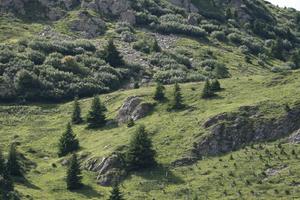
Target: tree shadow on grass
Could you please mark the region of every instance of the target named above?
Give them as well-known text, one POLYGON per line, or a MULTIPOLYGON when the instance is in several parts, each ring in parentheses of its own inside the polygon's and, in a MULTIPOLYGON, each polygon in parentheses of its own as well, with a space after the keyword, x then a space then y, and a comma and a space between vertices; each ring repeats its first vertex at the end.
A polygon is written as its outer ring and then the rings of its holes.
POLYGON ((83 187, 79 190, 75 190, 71 192, 73 192, 83 195, 88 199, 92 198, 96 198, 101 199, 99 198, 103 197, 103 195, 90 186, 88 185, 83 185, 83 187))
POLYGON ((147 180, 152 181, 158 181, 159 183, 174 184, 180 184, 184 183, 184 180, 174 174, 169 168, 162 165, 159 165, 155 168, 138 172, 135 173, 135 175, 140 176, 147 180))
POLYGON ((41 188, 35 185, 27 179, 24 177, 14 177, 14 181, 16 181, 16 182, 21 184, 28 188, 36 190, 41 190, 41 188))

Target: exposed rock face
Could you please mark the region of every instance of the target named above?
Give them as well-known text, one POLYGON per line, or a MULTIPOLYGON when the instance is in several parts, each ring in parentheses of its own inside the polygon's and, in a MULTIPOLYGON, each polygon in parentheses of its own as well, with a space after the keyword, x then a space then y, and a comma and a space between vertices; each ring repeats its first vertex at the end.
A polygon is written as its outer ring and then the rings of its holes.
POLYGON ((66 12, 74 8, 79 5, 80 5, 80 0, 58 0, 54 1, 50 0, 1 0, 0 3, 0 10, 1 12, 5 12, 10 11, 19 15, 23 15, 24 16, 28 15, 32 17, 38 17, 47 18, 51 20, 57 20, 65 16, 66 12))
POLYGON ((102 185, 103 186, 110 186, 117 182, 120 182, 122 179, 126 174, 125 167, 125 163, 122 157, 121 156, 116 154, 112 154, 111 156, 101 159, 97 158, 92 158, 87 161, 85 165, 85 169, 98 173, 97 180, 98 184, 102 185))
POLYGON ((88 12, 82 12, 80 13, 79 14, 78 19, 75 20, 71 22, 70 27, 71 30, 74 31, 80 32, 84 37, 89 38, 95 37, 100 35, 104 33, 106 28, 105 22, 102 19, 91 16, 88 12))
POLYGON ((121 13, 128 12, 126 11, 130 10, 130 4, 129 0, 100 0, 88 1, 84 0, 81 4, 83 8, 88 8, 94 10, 94 11, 104 13, 102 14, 117 16, 121 15, 121 13))
POLYGON ((126 22, 132 25, 135 25, 136 23, 136 19, 135 12, 131 10, 127 10, 129 11, 122 12, 120 16, 120 20, 124 22, 126 22))
POLYGON ((207 128, 211 128, 211 133, 195 145, 195 152, 199 157, 204 156, 212 156, 236 150, 246 145, 254 142, 271 141, 284 137, 296 130, 300 129, 300 104, 284 116, 278 119, 271 119, 265 118, 259 113, 259 109, 255 107, 242 107, 238 113, 225 113, 208 120, 203 126, 207 128))
POLYGON ((177 6, 183 8, 184 8, 189 12, 199 12, 199 9, 193 4, 192 4, 191 0, 171 0, 171 4, 172 3, 177 6))
POLYGON ((118 115, 116 119, 118 122, 119 123, 125 123, 132 119, 135 121, 144 117, 152 110, 153 105, 149 103, 143 103, 141 98, 140 98, 136 96, 132 96, 132 97, 127 98, 122 106, 119 111, 118 115))
POLYGON ((288 138, 288 142, 298 144, 300 143, 300 129, 296 131, 288 138))

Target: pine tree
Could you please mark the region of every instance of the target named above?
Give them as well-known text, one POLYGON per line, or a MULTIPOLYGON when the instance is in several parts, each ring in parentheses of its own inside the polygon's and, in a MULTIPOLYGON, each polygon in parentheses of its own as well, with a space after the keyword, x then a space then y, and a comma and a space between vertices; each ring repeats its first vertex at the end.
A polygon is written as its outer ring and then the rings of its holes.
POLYGON ((157 83, 156 88, 156 90, 153 98, 155 99, 153 100, 159 101, 163 101, 165 99, 165 95, 164 92, 165 88, 161 83, 157 83))
POLYGON ((123 65, 124 65, 124 61, 120 53, 117 49, 115 45, 114 44, 113 40, 109 40, 108 44, 105 50, 105 61, 111 65, 113 67, 119 67, 123 65))
POLYGON ((18 159, 18 153, 16 149, 16 145, 14 144, 15 143, 11 144, 8 157, 7 166, 8 171, 10 175, 15 176, 22 176, 22 169, 20 163, 18 159))
POLYGON ((77 150, 79 149, 79 142, 74 133, 73 132, 72 128, 70 123, 68 123, 65 131, 62 135, 59 141, 59 145, 58 156, 62 157, 63 156, 67 155, 67 154, 77 150))
POLYGON ((75 97, 73 106, 72 121, 73 124, 79 124, 83 122, 83 120, 81 116, 81 110, 80 105, 78 101, 78 97, 75 97))
POLYGON ((214 79, 211 84, 211 90, 214 91, 220 91, 221 89, 221 87, 220 82, 216 79, 214 79))
POLYGON ((139 126, 133 136, 129 145, 129 148, 125 155, 126 161, 130 170, 136 170, 148 168, 156 165, 155 157, 156 153, 153 149, 152 142, 149 138, 144 126, 139 126))
POLYGON ((4 158, 1 149, 0 151, 0 195, 2 198, 3 199, 9 199, 8 196, 9 198, 8 194, 9 192, 14 190, 14 188, 12 180, 4 158))
POLYGON ((118 185, 114 185, 109 198, 108 200, 123 200, 123 196, 122 193, 121 193, 119 188, 118 185))
POLYGON ((90 128, 95 128, 102 127, 104 126, 106 122, 106 118, 104 113, 106 109, 101 103, 99 97, 97 96, 95 96, 92 103, 91 108, 88 115, 87 120, 89 129, 90 128))
POLYGON ((158 43, 156 39, 155 38, 152 48, 152 50, 156 52, 161 52, 161 48, 158 43))
POLYGON ((182 98, 181 89, 178 83, 176 83, 174 87, 174 98, 171 104, 171 109, 180 109, 184 107, 183 103, 181 102, 183 101, 182 98))
POLYGON ((208 79, 205 83, 202 93, 202 98, 206 99, 209 98, 213 97, 214 95, 214 93, 211 88, 211 85, 208 79))
POLYGON ((71 159, 67 172, 67 176, 66 180, 67 184, 67 189, 69 190, 73 190, 80 189, 82 187, 81 178, 82 180, 80 166, 78 162, 78 160, 76 154, 73 154, 71 158, 71 159))
POLYGON ((5 164, 5 160, 2 153, 1 148, 0 150, 0 175, 3 175, 6 165, 5 164))

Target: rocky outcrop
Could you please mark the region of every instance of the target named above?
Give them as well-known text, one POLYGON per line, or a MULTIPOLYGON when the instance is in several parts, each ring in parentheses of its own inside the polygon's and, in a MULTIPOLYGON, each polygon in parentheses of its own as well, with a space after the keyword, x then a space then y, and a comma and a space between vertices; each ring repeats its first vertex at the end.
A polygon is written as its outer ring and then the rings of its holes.
POLYGON ((47 18, 51 20, 56 20, 60 19, 65 16, 67 10, 68 11, 74 9, 75 7, 80 5, 80 0, 58 0, 54 1, 48 0, 1 0, 0 3, 0 11, 3 12, 12 12, 18 15, 20 15, 26 17, 30 16, 34 19, 38 18, 36 17, 43 18, 47 18))
POLYGON ((97 183, 101 185, 102 186, 110 186, 121 181, 124 177, 126 174, 126 168, 125 163, 121 155, 116 154, 112 154, 111 156, 100 159, 101 158, 91 158, 86 161, 84 169, 91 171, 96 172, 98 173, 97 178, 97 183))
POLYGON ((289 136, 288 141, 288 142, 296 144, 299 144, 300 142, 300 129, 298 130, 291 134, 293 135, 289 136))
POLYGON ((83 36, 87 38, 92 38, 100 35, 104 33, 106 29, 106 27, 105 22, 101 19, 93 16, 88 13, 89 12, 83 11, 78 14, 78 18, 72 21, 71 22, 69 26, 72 31, 78 32, 83 36))
POLYGON ((236 150, 241 148, 246 145, 257 142, 272 141, 287 136, 296 130, 300 129, 300 105, 298 105, 285 115, 278 119, 274 118, 272 119, 265 117, 260 112, 258 107, 244 107, 240 108, 239 112, 233 113, 224 113, 210 119, 204 123, 204 127, 210 129, 210 133, 194 146, 194 152, 198 157, 207 156, 212 156, 236 150))
POLYGON ((116 120, 119 124, 123 123, 127 123, 130 119, 133 119, 135 121, 144 117, 152 110, 153 106, 154 105, 149 103, 143 102, 143 101, 140 97, 134 96, 127 98, 119 110, 116 120))

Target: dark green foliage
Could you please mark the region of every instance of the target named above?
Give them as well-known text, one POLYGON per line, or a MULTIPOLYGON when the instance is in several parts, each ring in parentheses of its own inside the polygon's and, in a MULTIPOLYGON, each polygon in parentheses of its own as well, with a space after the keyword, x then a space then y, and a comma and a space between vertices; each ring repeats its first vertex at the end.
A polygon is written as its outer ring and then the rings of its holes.
POLYGON ((108 44, 105 50, 105 61, 111 65, 113 67, 119 67, 124 65, 124 62, 122 57, 114 44, 113 40, 109 40, 108 44))
POLYGON ((9 192, 13 191, 14 189, 13 182, 11 178, 11 176, 8 169, 4 159, 1 149, 0 151, 0 197, 5 200, 5 199, 9 199, 9 192))
POLYGON ((221 89, 221 87, 220 82, 216 79, 214 79, 211 84, 211 90, 214 91, 220 91, 221 89))
POLYGON ((278 59, 283 60, 284 58, 284 48, 283 43, 281 39, 278 39, 272 44, 271 49, 271 55, 278 59))
POLYGON ((152 47, 153 51, 158 52, 162 51, 161 50, 161 48, 158 43, 156 39, 154 39, 153 46, 152 47))
POLYGON ((8 156, 7 167, 9 173, 13 176, 17 176, 21 177, 23 175, 22 171, 21 162, 20 164, 18 153, 16 149, 16 145, 14 143, 12 144, 11 144, 8 156))
POLYGON ((80 189, 82 187, 81 178, 82 180, 80 166, 78 162, 78 160, 76 154, 73 154, 71 158, 69 166, 67 171, 67 175, 66 179, 67 187, 68 190, 73 190, 80 189))
POLYGON ((72 121, 73 124, 79 124, 83 122, 83 120, 81 116, 81 110, 80 105, 78 101, 78 97, 75 97, 73 106, 72 121))
POLYGON ((158 82, 156 86, 155 94, 154 95, 153 99, 157 101, 163 101, 165 98, 165 92, 164 94, 165 87, 163 86, 164 85, 158 82))
POLYGON ((133 120, 131 117, 127 123, 127 127, 129 128, 134 126, 135 124, 134 120, 133 120))
POLYGON ((5 160, 2 153, 1 148, 0 150, 0 175, 3 175, 4 172, 6 167, 5 160))
POLYGON ((139 89, 140 87, 139 82, 135 81, 137 82, 134 82, 134 89, 139 89))
POLYGON ((205 83, 202 93, 202 98, 207 99, 213 97, 215 95, 213 90, 212 89, 211 84, 209 80, 208 79, 205 83))
POLYGON ((68 123, 65 131, 61 137, 59 141, 58 152, 58 156, 62 157, 63 156, 67 155, 67 154, 75 151, 79 149, 79 142, 75 135, 74 134, 70 123, 68 123))
POLYGON ((130 142, 129 147, 126 153, 125 158, 126 158, 126 162, 128 165, 129 170, 139 170, 155 166, 156 162, 155 157, 156 153, 153 149, 152 142, 150 138, 149 138, 144 126, 139 126, 133 136, 130 142))
POLYGON ((170 109, 180 109, 184 107, 183 100, 181 92, 181 89, 178 83, 175 83, 174 88, 173 99, 170 106, 170 109))
POLYGON ((106 121, 106 117, 104 113, 106 110, 106 108, 102 105, 98 96, 95 96, 92 102, 92 104, 89 112, 87 117, 88 127, 89 128, 97 128, 102 127, 105 125, 106 121))
POLYGON ((114 185, 116 186, 113 186, 110 196, 108 200, 122 200, 124 199, 122 194, 118 186, 119 185, 114 185))

